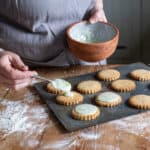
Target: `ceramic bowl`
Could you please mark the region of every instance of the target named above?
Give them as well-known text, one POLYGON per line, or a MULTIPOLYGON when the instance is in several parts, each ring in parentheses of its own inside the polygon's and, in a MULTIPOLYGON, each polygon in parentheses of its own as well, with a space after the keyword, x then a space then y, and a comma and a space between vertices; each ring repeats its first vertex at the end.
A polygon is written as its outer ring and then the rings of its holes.
POLYGON ((94 24, 91 24, 85 21, 83 21, 81 22, 75 23, 68 28, 67 31, 67 41, 69 49, 75 56, 82 60, 93 62, 99 61, 107 58, 111 56, 115 51, 118 43, 119 35, 119 30, 113 24, 109 23, 102 22, 98 22, 94 24))

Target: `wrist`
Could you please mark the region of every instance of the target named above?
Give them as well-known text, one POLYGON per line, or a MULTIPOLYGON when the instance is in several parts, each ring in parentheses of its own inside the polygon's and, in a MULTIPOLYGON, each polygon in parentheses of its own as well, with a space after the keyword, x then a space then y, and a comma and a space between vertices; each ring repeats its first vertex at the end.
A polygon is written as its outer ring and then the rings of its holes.
POLYGON ((3 54, 4 50, 5 49, 0 48, 0 56, 3 54))
POLYGON ((94 9, 97 10, 103 10, 103 0, 95 0, 95 2, 94 9))
POLYGON ((0 47, 0 52, 5 50, 1 48, 0 47))

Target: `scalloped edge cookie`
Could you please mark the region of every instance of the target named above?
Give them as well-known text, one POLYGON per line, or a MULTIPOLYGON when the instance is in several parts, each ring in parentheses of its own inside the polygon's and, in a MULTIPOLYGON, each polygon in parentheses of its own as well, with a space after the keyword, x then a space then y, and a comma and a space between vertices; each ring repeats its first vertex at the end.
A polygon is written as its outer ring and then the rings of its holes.
POLYGON ((130 106, 140 109, 150 109, 150 96, 149 95, 139 94, 134 96, 133 96, 129 98, 128 103, 130 106))
POLYGON ((81 105, 77 105, 74 109, 73 107, 72 114, 72 116, 74 119, 88 121, 96 119, 100 114, 100 111, 98 107, 94 105, 90 104, 79 104, 81 105))
POLYGON ((64 91, 57 89, 50 83, 48 83, 47 86, 47 91, 54 94, 63 94, 64 92, 64 91))
POLYGON ((96 96, 95 101, 97 105, 107 107, 111 107, 119 105, 122 101, 122 99, 120 95, 114 92, 102 92, 104 93, 100 93, 100 94, 96 96))
POLYGON ((84 98, 80 93, 73 91, 70 92, 73 94, 72 96, 58 95, 56 98, 57 103, 68 106, 68 105, 72 105, 77 104, 83 101, 84 98))
POLYGON ((133 91, 136 87, 136 85, 134 81, 127 79, 118 79, 120 80, 116 80, 111 83, 111 88, 116 91, 121 92, 128 92, 133 91))
POLYGON ((77 89, 80 93, 87 94, 93 94, 97 92, 101 91, 102 87, 101 83, 99 81, 93 80, 88 80, 84 81, 81 81, 79 84, 78 82, 77 89))
POLYGON ((135 69, 137 70, 133 70, 130 74, 131 77, 136 80, 141 81, 146 81, 150 80, 150 71, 145 69, 135 69))
POLYGON ((105 81, 112 81, 116 80, 120 78, 120 72, 118 70, 114 69, 104 69, 106 70, 99 71, 97 74, 98 79, 105 81))

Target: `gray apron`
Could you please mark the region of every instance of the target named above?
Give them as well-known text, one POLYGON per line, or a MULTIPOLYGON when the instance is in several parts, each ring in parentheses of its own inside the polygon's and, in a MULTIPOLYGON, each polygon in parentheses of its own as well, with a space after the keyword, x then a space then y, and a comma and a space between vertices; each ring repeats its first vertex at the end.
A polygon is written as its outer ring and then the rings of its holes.
POLYGON ((106 64, 106 60, 94 63, 89 63, 78 59, 71 54, 68 49, 66 41, 65 32, 66 28, 71 24, 75 22, 80 21, 89 17, 89 13, 93 5, 93 0, 33 0, 0 0, 0 48, 2 48, 16 53, 21 56, 21 57, 26 64, 30 66, 60 66, 82 64, 82 65, 101 64, 106 64))

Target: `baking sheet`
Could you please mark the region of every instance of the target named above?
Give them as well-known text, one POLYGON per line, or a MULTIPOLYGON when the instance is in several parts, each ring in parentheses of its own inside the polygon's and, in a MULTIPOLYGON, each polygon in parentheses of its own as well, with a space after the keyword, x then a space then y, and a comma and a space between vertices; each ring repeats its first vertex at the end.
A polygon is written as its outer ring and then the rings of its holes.
MULTIPOLYGON (((127 100, 133 95, 140 94, 145 94, 150 95, 150 81, 143 82, 137 81, 135 81, 136 85, 136 89, 135 90, 131 92, 125 93, 115 92, 121 95, 123 100, 121 104, 118 106, 110 108, 102 107, 98 106, 101 112, 100 116, 96 119, 91 121, 82 121, 76 120, 71 117, 71 111, 75 106, 76 105, 70 106, 64 106, 57 103, 56 104, 55 97, 56 99, 56 94, 52 94, 47 92, 46 87, 47 82, 43 82, 37 83, 34 85, 37 91, 40 95, 42 99, 54 113, 55 115, 66 130, 71 131, 79 130, 80 129, 99 124, 113 120, 132 115, 140 113, 145 111, 147 110, 139 110, 135 108, 131 107, 127 104, 127 100)), ((137 69, 146 69, 150 70, 150 67, 142 63, 133 63, 135 64, 126 65, 114 68, 120 71, 121 75, 120 79, 130 79, 129 74, 132 70, 137 69)), ((72 84, 73 89, 75 90, 77 84, 81 81, 87 80, 96 79, 96 74, 97 72, 93 73, 83 75, 67 78, 64 79, 68 81, 72 84)), ((95 94, 89 95, 85 95, 84 93, 84 102, 82 103, 91 103, 95 105, 94 101, 94 97, 100 93, 106 91, 113 91, 110 87, 110 83, 108 82, 101 81, 103 89, 99 92, 95 94)))

